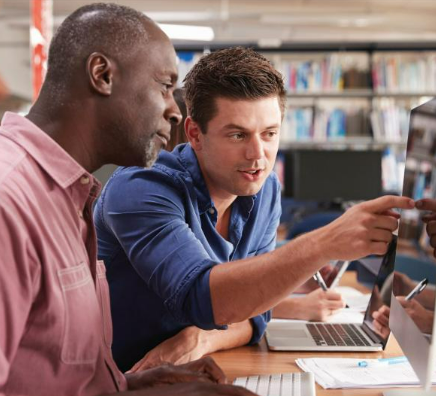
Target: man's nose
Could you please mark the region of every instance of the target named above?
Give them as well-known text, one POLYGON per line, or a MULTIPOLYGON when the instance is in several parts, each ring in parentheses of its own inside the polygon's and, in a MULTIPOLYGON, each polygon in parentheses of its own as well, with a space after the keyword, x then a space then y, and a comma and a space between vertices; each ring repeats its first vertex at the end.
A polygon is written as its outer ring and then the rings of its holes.
POLYGON ((250 141, 248 145, 246 153, 247 159, 254 160, 261 159, 263 156, 263 144, 262 140, 258 137, 253 137, 250 141))
POLYGON ((168 118, 170 122, 176 125, 178 125, 182 120, 182 115, 178 106, 173 97, 172 97, 170 101, 170 105, 168 111, 168 118))

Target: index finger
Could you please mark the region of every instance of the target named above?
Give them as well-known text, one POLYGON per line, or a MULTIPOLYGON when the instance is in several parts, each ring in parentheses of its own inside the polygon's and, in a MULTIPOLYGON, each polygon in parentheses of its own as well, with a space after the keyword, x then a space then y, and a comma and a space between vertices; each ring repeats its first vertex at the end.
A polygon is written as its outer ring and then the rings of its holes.
POLYGON ((208 356, 183 365, 182 366, 190 370, 199 371, 203 372, 209 376, 212 380, 220 384, 227 384, 227 379, 224 373, 220 367, 216 363, 212 358, 208 356))
POLYGON ((324 295, 329 299, 327 300, 342 300, 342 295, 339 293, 329 289, 329 290, 326 291, 324 295))
POLYGON ((374 213, 381 213, 389 210, 394 208, 403 209, 413 209, 415 206, 415 202, 411 198, 387 195, 387 196, 380 197, 376 199, 365 202, 361 204, 363 207, 374 213))
POLYGON ((396 297, 398 302, 404 307, 402 308, 406 308, 409 305, 411 305, 412 301, 410 301, 406 300, 405 296, 398 296, 396 297))
POLYGON ((435 199, 431 199, 427 198, 425 199, 417 200, 415 204, 417 209, 422 210, 427 210, 431 211, 436 212, 436 201, 435 199))

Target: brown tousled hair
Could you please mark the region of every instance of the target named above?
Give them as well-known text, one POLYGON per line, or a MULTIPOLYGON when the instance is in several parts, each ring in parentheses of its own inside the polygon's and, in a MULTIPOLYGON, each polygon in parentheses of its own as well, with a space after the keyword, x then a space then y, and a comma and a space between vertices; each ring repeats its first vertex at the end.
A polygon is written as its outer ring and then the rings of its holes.
POLYGON ((274 96, 278 98, 281 111, 283 118, 286 102, 286 95, 282 76, 265 57, 253 50, 240 47, 234 47, 213 52, 201 58, 197 64, 190 70, 184 81, 185 97, 188 113, 199 126, 203 134, 207 132, 207 124, 216 114, 216 98, 222 98, 240 100, 254 100, 274 96))

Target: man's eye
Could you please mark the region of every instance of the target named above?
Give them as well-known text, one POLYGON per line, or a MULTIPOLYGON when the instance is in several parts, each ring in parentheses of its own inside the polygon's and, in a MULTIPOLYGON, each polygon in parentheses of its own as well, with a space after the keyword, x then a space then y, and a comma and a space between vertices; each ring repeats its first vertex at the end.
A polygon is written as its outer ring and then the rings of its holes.
POLYGON ((164 83, 162 83, 163 90, 166 92, 168 92, 173 86, 172 84, 164 83))
POLYGON ((274 138, 277 134, 277 131, 267 131, 266 133, 266 137, 270 138, 274 138))
POLYGON ((236 133, 229 136, 234 140, 242 140, 244 137, 245 136, 241 133, 236 133))

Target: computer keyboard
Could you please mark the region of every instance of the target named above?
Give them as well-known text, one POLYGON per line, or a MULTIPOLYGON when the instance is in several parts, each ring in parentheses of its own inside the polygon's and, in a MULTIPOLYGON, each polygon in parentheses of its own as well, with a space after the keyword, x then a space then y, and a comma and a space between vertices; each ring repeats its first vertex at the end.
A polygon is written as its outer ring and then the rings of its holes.
POLYGON ((349 324, 307 324, 307 327, 312 337, 317 345, 338 346, 370 346, 369 342, 365 338, 364 336, 360 334, 359 330, 355 325, 349 324))
POLYGON ((282 373, 284 374, 261 375, 257 376, 243 377, 236 378, 232 384, 243 387, 261 396, 316 396, 315 386, 315 382, 313 373, 282 373))

